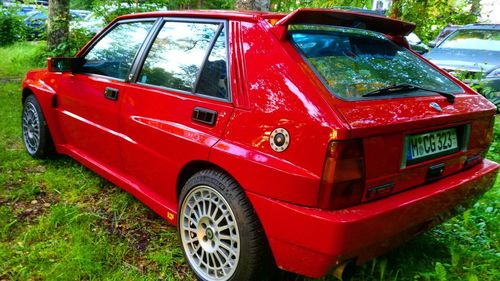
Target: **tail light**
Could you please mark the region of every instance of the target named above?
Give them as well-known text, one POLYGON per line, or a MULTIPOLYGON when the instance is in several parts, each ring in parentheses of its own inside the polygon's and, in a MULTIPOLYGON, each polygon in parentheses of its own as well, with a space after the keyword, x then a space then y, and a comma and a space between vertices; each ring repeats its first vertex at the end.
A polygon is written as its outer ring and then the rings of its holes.
POLYGON ((362 198, 364 187, 364 179, 365 175, 363 149, 361 140, 353 141, 335 141, 330 143, 328 149, 324 167, 321 185, 320 198, 318 204, 320 208, 325 209, 332 210, 344 208, 355 205, 360 203, 362 198))

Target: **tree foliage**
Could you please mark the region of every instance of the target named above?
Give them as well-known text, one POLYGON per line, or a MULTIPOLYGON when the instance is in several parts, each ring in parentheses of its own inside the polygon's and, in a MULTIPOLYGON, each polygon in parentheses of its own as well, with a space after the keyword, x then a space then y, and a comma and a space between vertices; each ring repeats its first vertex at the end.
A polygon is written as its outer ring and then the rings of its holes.
POLYGON ((15 9, 0 8, 0 46, 9 45, 17 41, 24 39, 25 35, 25 30, 23 22, 21 17, 17 15, 15 9))
POLYGON ((317 0, 282 0, 280 1, 276 0, 271 1, 271 6, 272 10, 276 11, 285 12, 289 12, 302 7, 330 8, 337 7, 354 7, 371 9, 371 0, 317 0))
POLYGON ((92 9, 93 5, 92 1, 84 0, 71 0, 70 3, 70 8, 73 9, 90 10, 92 9))
POLYGON ((141 12, 154 11, 164 9, 173 10, 196 9, 233 9, 235 0, 92 0, 92 8, 98 16, 103 16, 107 23, 116 17, 125 14, 141 12))
POLYGON ((455 1, 441 0, 397 0, 393 2, 391 14, 393 16, 407 21, 414 22, 417 26, 415 32, 423 41, 428 42, 434 39, 444 26, 449 24, 458 25, 468 24, 476 22, 479 16, 480 10, 479 0, 459 0, 455 1))
POLYGON ((252 10, 265 11, 269 11, 271 2, 270 0, 236 0, 235 3, 235 8, 238 10, 252 10))

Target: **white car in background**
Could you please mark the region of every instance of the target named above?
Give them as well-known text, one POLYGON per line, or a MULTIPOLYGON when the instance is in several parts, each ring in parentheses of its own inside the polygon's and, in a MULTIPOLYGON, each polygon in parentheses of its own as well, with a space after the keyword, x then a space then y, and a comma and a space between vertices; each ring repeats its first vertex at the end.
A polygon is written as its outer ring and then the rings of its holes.
POLYGON ((103 16, 98 16, 98 14, 104 14, 109 13, 115 11, 119 9, 127 9, 131 11, 130 13, 138 12, 155 11, 164 11, 168 10, 167 6, 163 5, 153 4, 140 4, 137 6, 133 4, 122 3, 118 6, 113 4, 105 4, 95 8, 97 13, 93 12, 90 13, 83 19, 70 24, 70 29, 83 29, 87 31, 91 34, 95 34, 99 31, 106 26, 106 22, 103 16))
POLYGON ((87 16, 80 20, 71 22, 70 27, 70 29, 83 29, 89 33, 90 34, 95 34, 101 30, 106 24, 104 18, 102 17, 97 16, 94 12, 90 12, 87 16))

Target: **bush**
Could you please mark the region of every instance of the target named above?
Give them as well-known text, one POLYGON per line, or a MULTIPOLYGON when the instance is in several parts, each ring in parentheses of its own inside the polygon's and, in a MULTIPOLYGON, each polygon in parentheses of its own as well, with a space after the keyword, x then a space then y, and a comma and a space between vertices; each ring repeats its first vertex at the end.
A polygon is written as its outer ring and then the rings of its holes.
POLYGON ((102 17, 107 24, 117 17, 122 15, 134 13, 163 10, 167 10, 167 6, 161 1, 156 1, 152 0, 140 2, 141 3, 137 2, 128 0, 94 0, 94 7, 93 11, 98 17, 102 17))
POLYGON ((0 11, 0 46, 9 45, 17 41, 19 41, 25 38, 25 34, 24 24, 21 17, 16 14, 15 10, 2 8, 0 11))
POLYGON ((394 2, 391 13, 401 19, 407 21, 414 22, 416 25, 415 33, 426 43, 433 41, 442 29, 449 24, 454 25, 460 25, 469 24, 477 22, 479 15, 476 6, 469 3, 478 2, 478 0, 459 0, 453 1, 431 0, 422 1, 418 0, 399 0, 394 2))
POLYGON ((74 55, 96 34, 91 32, 84 28, 75 28, 70 30, 70 33, 68 51, 69 55, 74 55))

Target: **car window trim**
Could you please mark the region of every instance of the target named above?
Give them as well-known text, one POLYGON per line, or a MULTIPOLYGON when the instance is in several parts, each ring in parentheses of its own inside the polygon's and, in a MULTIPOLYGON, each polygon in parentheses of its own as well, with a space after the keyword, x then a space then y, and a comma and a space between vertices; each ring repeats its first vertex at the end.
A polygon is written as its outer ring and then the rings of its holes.
MULTIPOLYGON (((201 66, 200 64, 200 69, 197 74, 192 92, 192 94, 196 94, 199 87, 199 86, 201 75, 206 64, 218 38, 224 28, 224 24, 219 24, 219 25, 215 33, 213 38, 212 38, 208 48, 207 49, 203 60, 201 66)), ((226 67, 227 65, 227 56, 226 58, 226 67)))
MULTIPOLYGON (((132 79, 127 82, 139 85, 172 92, 192 96, 202 97, 211 100, 221 101, 229 103, 232 103, 231 77, 230 68, 230 62, 228 21, 224 19, 208 19, 188 18, 168 17, 164 17, 159 19, 158 25, 147 42, 147 44, 143 45, 140 49, 139 55, 131 68, 132 70, 133 68, 132 79), (227 98, 220 98, 208 95, 200 94, 192 91, 190 92, 163 86, 142 83, 138 81, 138 77, 143 67, 150 50, 160 31, 167 22, 177 22, 200 23, 200 24, 207 23, 215 23, 219 24, 218 30, 216 32, 208 49, 210 50, 209 54, 222 30, 225 30, 226 34, 225 38, 226 56, 226 67, 228 86, 227 84, 228 93, 227 98)), ((200 68, 195 81, 194 89, 198 89, 198 77, 203 69, 200 68)), ((206 54, 201 66, 204 66, 208 58, 206 54)))
POLYGON ((164 20, 161 18, 157 18, 157 19, 151 30, 145 39, 143 43, 139 49, 134 59, 127 75, 127 82, 131 83, 135 83, 137 80, 142 63, 143 64, 146 57, 151 47, 164 24, 164 20))
POLYGON ((96 44, 100 41, 114 29, 119 25, 122 24, 140 22, 153 22, 153 25, 146 38, 141 44, 132 61, 132 65, 127 72, 127 76, 123 79, 105 75, 85 72, 77 73, 88 76, 104 78, 115 81, 124 82, 129 82, 129 78, 136 59, 139 53, 143 46, 146 42, 146 40, 150 35, 154 29, 160 19, 161 18, 143 18, 139 19, 129 19, 117 21, 109 27, 97 37, 93 40, 91 44, 86 47, 77 57, 83 58, 94 48, 96 44))
POLYGON ((149 84, 137 82, 133 84, 143 87, 150 88, 157 90, 160 90, 170 92, 168 93, 182 94, 191 97, 200 97, 205 98, 211 100, 223 102, 227 103, 231 103, 232 102, 227 99, 221 98, 207 95, 199 94, 192 94, 192 92, 185 91, 177 89, 171 88, 170 88, 163 86, 149 84))

